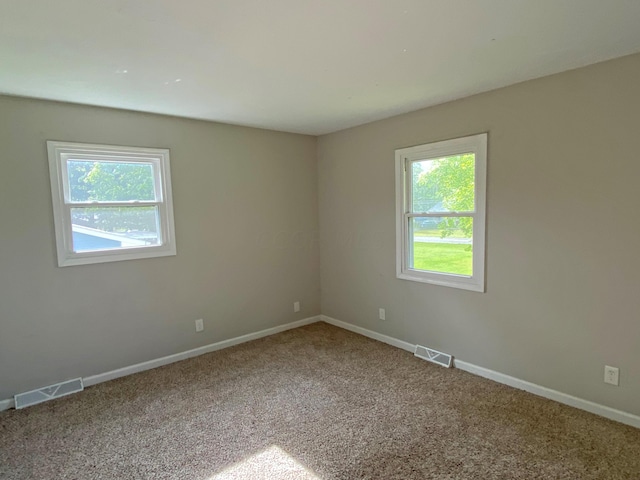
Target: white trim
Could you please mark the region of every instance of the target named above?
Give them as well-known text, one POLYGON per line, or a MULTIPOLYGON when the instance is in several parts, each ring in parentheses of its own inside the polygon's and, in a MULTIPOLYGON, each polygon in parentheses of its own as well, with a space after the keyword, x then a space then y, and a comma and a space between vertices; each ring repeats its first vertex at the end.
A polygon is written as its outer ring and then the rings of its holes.
POLYGON ((11 399, 0 400, 0 412, 6 410, 13 408, 14 408, 15 404, 15 402, 13 398, 9 398, 11 399))
POLYGON ((523 380, 467 362, 455 359, 454 366, 459 369, 512 387, 532 393, 539 396, 595 414, 612 420, 638 428, 640 428, 640 416, 629 413, 596 403, 523 380))
POLYGON ((347 323, 325 315, 320 315, 321 321, 359 334, 379 341, 407 351, 414 353, 416 345, 370 330, 351 324, 347 323))
MULTIPOLYGON (((324 315, 319 315, 226 340, 218 342, 194 349, 107 372, 83 378, 84 387, 88 387, 100 383, 215 351, 320 321, 333 325, 413 353, 417 345, 324 315)), ((459 369, 554 401, 598 415, 633 427, 640 428, 640 416, 608 407, 498 372, 460 360, 454 358, 454 366, 459 369)), ((0 412, 14 407, 14 399, 0 400, 0 412)))
POLYGON ((136 373, 148 370, 183 360, 219 350, 257 339, 273 335, 288 330, 314 323, 320 320, 320 316, 315 316, 292 322, 263 330, 207 345, 186 351, 155 359, 114 370, 107 372, 83 378, 84 385, 86 387, 136 373))
MULTIPOLYGON (((118 369, 103 373, 82 378, 83 383, 85 388, 91 386, 114 379, 148 370, 229 347, 261 338, 273 335, 284 331, 315 323, 321 320, 320 316, 314 316, 252 333, 236 337, 182 352, 136 364, 118 369)), ((0 400, 0 411, 6 410, 14 407, 14 399, 8 399, 4 400, 0 400)))
MULTIPOLYGON (((465 371, 542 397, 579 409, 640 429, 640 416, 612 408, 542 386, 454 358, 454 367, 465 371)), ((357 326, 323 315, 319 316, 322 321, 411 352, 415 350, 415 346, 407 342, 357 326)))

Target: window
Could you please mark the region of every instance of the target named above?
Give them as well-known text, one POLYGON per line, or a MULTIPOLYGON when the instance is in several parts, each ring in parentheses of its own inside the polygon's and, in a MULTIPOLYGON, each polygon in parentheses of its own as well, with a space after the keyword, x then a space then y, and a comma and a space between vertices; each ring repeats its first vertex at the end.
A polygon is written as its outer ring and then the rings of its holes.
POLYGON ((484 292, 486 150, 487 152, 487 134, 472 136, 396 150, 397 258, 397 278, 484 292))
POLYGON ((164 256, 176 254, 170 177, 169 150, 131 147, 123 147, 47 141, 58 259, 58 266, 66 266, 164 256))

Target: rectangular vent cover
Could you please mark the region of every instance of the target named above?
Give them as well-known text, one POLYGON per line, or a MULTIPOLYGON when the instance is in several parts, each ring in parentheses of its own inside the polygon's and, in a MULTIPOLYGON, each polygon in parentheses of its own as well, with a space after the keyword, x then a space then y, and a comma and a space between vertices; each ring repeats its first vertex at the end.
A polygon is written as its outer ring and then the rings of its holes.
POLYGON ((452 363, 452 356, 448 354, 440 352, 424 346, 416 345, 414 354, 415 356, 448 368, 450 368, 452 363))
POLYGON ((81 378, 74 379, 53 385, 30 391, 18 394, 14 396, 15 404, 15 409, 20 409, 74 393, 84 390, 84 386, 81 378))

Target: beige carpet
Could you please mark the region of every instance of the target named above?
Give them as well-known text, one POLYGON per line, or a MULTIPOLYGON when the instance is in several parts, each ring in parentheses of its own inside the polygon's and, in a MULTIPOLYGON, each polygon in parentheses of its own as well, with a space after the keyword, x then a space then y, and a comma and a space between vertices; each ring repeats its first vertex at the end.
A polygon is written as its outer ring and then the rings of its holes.
POLYGON ((0 476, 3 480, 26 479, 288 479, 322 480, 357 479, 640 479, 640 430, 629 427, 462 372, 432 365, 403 351, 322 323, 318 323, 165 367, 91 387, 81 393, 27 409, 0 413, 0 476))

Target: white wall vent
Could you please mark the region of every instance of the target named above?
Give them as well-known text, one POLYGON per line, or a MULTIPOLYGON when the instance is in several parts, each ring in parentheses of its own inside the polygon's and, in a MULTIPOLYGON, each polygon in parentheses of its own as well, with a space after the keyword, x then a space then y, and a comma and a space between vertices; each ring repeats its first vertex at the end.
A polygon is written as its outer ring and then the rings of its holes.
POLYGON ((30 391, 18 394, 14 396, 15 404, 15 409, 20 409, 74 393, 84 390, 83 382, 81 378, 70 380, 53 385, 30 391))
POLYGON ((452 356, 448 354, 440 352, 424 346, 416 345, 414 353, 415 356, 448 368, 450 368, 452 363, 452 356))

